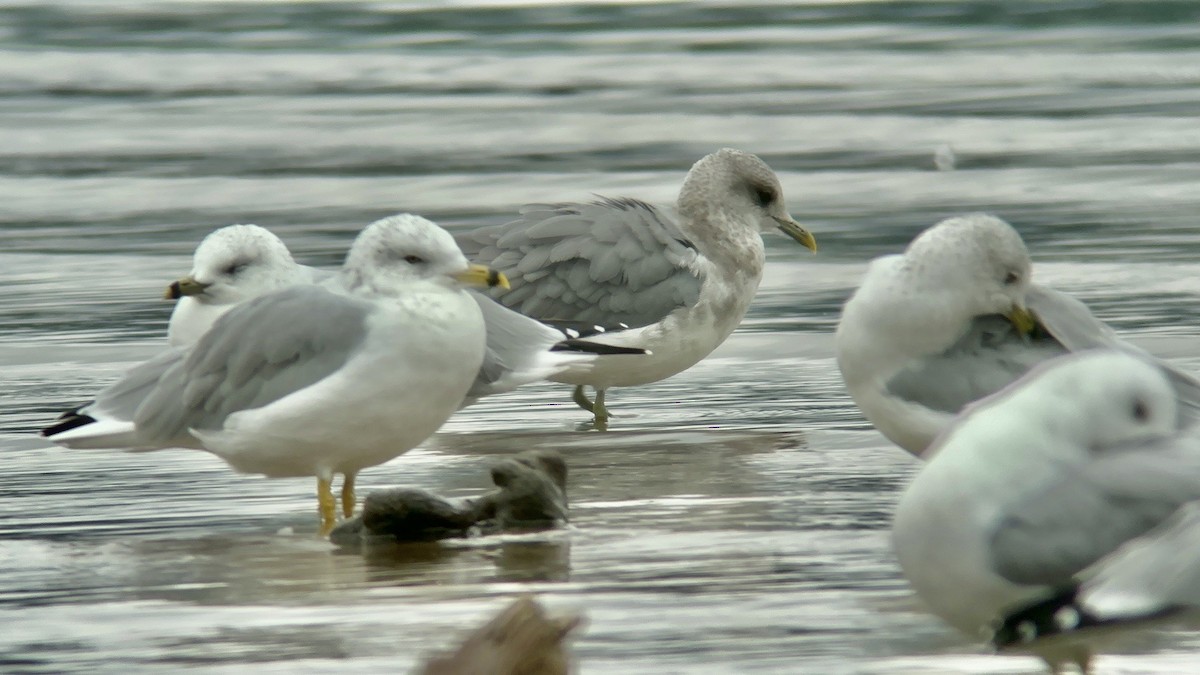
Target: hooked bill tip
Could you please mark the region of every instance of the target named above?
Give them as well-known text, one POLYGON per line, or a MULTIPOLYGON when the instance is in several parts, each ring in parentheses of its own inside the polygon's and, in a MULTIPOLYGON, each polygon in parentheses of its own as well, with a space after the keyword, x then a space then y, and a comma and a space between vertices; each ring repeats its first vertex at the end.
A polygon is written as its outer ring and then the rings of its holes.
POLYGON ((510 287, 509 281, 505 275, 497 270, 493 269, 489 269, 486 281, 488 286, 491 287, 499 286, 504 289, 509 289, 510 287))

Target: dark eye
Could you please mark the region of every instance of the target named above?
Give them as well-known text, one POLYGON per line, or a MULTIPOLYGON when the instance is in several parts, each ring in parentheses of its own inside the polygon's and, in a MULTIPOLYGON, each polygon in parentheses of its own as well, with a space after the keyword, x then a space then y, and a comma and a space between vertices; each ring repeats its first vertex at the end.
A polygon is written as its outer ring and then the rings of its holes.
POLYGON ((247 267, 248 263, 242 262, 229 264, 223 271, 223 274, 230 276, 234 276, 238 274, 247 267))
POLYGON ((406 262, 410 264, 421 264, 426 261, 421 256, 411 255, 407 255, 402 259, 406 262))
POLYGON ((1004 284, 1010 286, 1016 284, 1020 279, 1020 275, 1016 272, 1011 271, 1006 274, 1004 280, 1004 284))
POLYGON ((1148 420, 1149 416, 1149 410, 1147 405, 1141 400, 1135 400, 1132 411, 1134 419, 1140 422, 1144 422, 1148 420))
POLYGON ((773 188, 762 186, 755 186, 753 189, 754 198, 758 206, 765 207, 774 202, 776 198, 776 194, 773 188))

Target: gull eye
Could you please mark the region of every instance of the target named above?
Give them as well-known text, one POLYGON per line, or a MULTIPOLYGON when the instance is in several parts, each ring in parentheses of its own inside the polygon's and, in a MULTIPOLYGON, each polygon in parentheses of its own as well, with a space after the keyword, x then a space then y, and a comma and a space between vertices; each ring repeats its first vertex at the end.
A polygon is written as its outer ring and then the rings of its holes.
POLYGON ((408 263, 413 265, 425 263, 425 259, 420 256, 411 254, 404 256, 403 260, 408 263))
POLYGON ((753 189, 753 193, 756 204, 761 207, 765 207, 774 202, 776 198, 776 194, 773 188, 762 186, 755 186, 753 189))
POLYGON ((1132 411, 1133 418, 1139 422, 1146 422, 1149 418, 1149 410, 1147 405, 1142 400, 1138 399, 1134 403, 1132 411))
POLYGON ((249 264, 241 261, 240 263, 234 263, 229 265, 222 270, 222 274, 230 276, 235 276, 244 270, 249 264))
POLYGON ((1020 276, 1016 271, 1011 271, 1006 274, 1004 280, 1004 285, 1009 286, 1016 284, 1020 280, 1020 276))

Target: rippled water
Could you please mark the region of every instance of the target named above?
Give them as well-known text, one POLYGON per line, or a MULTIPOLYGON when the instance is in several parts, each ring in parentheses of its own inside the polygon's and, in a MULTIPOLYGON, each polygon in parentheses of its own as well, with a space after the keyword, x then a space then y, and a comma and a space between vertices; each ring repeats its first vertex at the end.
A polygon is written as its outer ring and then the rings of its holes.
MULTIPOLYGON (((168 671, 185 666, 208 672, 402 672, 525 590, 535 590, 553 609, 583 611, 590 621, 575 650, 584 673, 916 673, 1037 672, 1033 659, 992 656, 922 612, 906 589, 888 545, 889 512, 916 464, 872 431, 846 398, 832 361, 832 333, 839 307, 872 256, 898 250, 920 229, 960 211, 992 210, 1017 225, 1033 249, 1039 279, 1079 295, 1130 339, 1189 368, 1200 366, 1199 325, 1200 5, 1191 2, 755 3, 532 5, 514 8, 490 2, 363 3, 0 1, 0 587, 0 672, 168 671), (742 329, 709 360, 659 385, 612 392, 613 432, 586 432, 564 386, 535 386, 470 407, 419 450, 361 475, 361 490, 411 484, 462 497, 485 490, 488 457, 531 447, 560 448, 571 466, 572 529, 549 536, 502 537, 373 557, 339 554, 316 537, 311 482, 240 476, 200 453, 74 453, 46 446, 32 432, 160 347, 170 306, 158 299, 164 284, 188 269, 191 249, 208 230, 236 221, 274 228, 304 262, 332 266, 364 223, 402 209, 420 212, 453 229, 503 221, 524 201, 586 198, 591 192, 669 201, 693 160, 726 144, 757 152, 779 171, 793 214, 818 234, 820 256, 772 237, 764 286, 742 329), (935 170, 938 153, 956 159, 954 171, 935 170)), ((1142 673, 1194 670, 1195 635, 1166 630, 1099 661, 1101 672, 1142 673)))

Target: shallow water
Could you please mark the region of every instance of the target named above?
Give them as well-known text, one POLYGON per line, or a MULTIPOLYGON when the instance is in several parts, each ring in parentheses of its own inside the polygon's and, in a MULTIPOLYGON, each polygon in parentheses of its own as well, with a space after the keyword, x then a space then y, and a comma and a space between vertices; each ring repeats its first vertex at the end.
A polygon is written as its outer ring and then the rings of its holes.
MULTIPOLYGON (((923 673, 1038 672, 1033 659, 991 656, 920 610, 899 575, 888 541, 889 513, 916 464, 870 429, 843 392, 831 356, 837 311, 871 257, 898 250, 921 228, 962 211, 991 210, 1016 224, 1034 252, 1038 278, 1080 296, 1125 336, 1187 368, 1198 367, 1200 157, 1200 5, 1186 2, 771 3, 530 5, 514 8, 483 0, 436 3, 127 2, 0 2, 0 452, 0 672, 151 672, 188 668, 205 672, 403 672, 526 589, 557 610, 584 612, 589 622, 574 648, 584 673, 923 673), (399 210, 418 211, 453 229, 503 221, 524 201, 581 199, 596 193, 669 201, 691 161, 726 144, 757 152, 779 171, 793 215, 818 233, 820 256, 771 236, 766 279, 746 322, 713 357, 665 383, 612 392, 613 431, 587 432, 565 386, 533 386, 465 410, 420 449, 361 475, 361 490, 408 484, 462 497, 486 490, 489 457, 532 447, 559 448, 571 467, 572 528, 546 536, 503 537, 368 556, 340 554, 316 538, 311 482, 240 476, 200 453, 73 453, 47 446, 32 432, 160 347, 170 306, 158 299, 164 284, 186 272, 195 242, 217 225, 252 221, 275 229, 304 262, 333 266, 364 223, 399 210), (938 154, 955 158, 955 170, 935 169, 938 154)), ((1099 672, 1160 673, 1194 671, 1195 635, 1168 628, 1099 660, 1099 672)))

